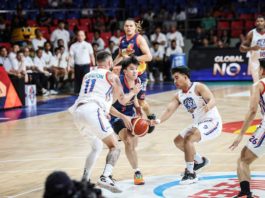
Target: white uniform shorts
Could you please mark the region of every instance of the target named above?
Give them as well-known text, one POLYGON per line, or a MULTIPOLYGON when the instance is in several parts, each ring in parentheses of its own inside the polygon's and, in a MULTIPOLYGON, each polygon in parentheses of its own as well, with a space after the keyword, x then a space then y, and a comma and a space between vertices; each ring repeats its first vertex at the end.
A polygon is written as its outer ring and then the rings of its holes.
POLYGON ((184 138, 188 132, 189 132, 193 129, 191 128, 196 128, 200 131, 201 137, 201 141, 200 139, 199 143, 214 139, 218 137, 221 134, 222 130, 222 120, 220 119, 205 119, 205 120, 200 122, 196 124, 193 124, 188 127, 182 131, 180 132, 180 136, 184 138))
POLYGON ((79 130, 82 136, 84 136, 92 139, 96 137, 100 139, 104 139, 105 138, 113 133, 113 130, 109 121, 107 118, 105 113, 103 109, 99 107, 96 103, 92 102, 90 103, 86 103, 79 106, 72 112, 74 119, 75 124, 79 130))
POLYGON ((258 157, 260 157, 265 154, 265 127, 261 125, 261 126, 258 127, 255 132, 249 139, 248 143, 247 143, 246 147, 250 150, 258 157))

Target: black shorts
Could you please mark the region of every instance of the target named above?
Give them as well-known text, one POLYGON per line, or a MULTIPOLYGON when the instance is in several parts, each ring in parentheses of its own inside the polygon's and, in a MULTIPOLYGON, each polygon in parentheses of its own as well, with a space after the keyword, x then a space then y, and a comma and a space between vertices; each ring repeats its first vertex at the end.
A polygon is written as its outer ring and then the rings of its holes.
POLYGON ((122 129, 126 128, 126 127, 122 119, 116 119, 111 123, 114 131, 118 136, 119 134, 119 133, 122 129))

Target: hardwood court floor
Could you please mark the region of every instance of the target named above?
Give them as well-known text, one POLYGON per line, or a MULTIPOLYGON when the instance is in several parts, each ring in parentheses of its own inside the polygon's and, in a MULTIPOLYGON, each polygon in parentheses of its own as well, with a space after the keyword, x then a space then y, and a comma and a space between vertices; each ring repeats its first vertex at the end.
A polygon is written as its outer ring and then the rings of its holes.
MULTIPOLYGON (((90 152, 90 147, 85 140, 79 134, 72 121, 71 116, 67 111, 44 115, 19 120, 0 123, 0 197, 42 197, 44 181, 48 174, 55 170, 61 170, 65 171, 74 179, 79 180, 82 173, 86 155, 90 152)), ((177 133, 191 123, 191 117, 181 107, 168 121, 158 126, 155 132, 140 139, 138 147, 139 166, 144 174, 145 177, 157 175, 171 175, 182 172, 184 168, 183 154, 174 147, 173 140, 177 133)), ((249 136, 246 136, 242 144, 232 153, 228 148, 236 136, 235 134, 227 133, 222 133, 222 135, 213 141, 201 145, 197 145, 197 150, 204 155, 209 157, 211 161, 211 165, 204 169, 204 172, 235 171, 236 167, 236 162, 240 151, 249 136)), ((248 107, 248 97, 234 95, 234 98, 227 95, 244 92, 248 90, 250 86, 230 85, 228 84, 223 86, 212 86, 210 87, 216 97, 217 105, 222 117, 224 123, 243 120, 248 107)), ((120 143, 122 150, 121 156, 114 170, 114 175, 117 180, 132 179, 133 172, 126 158, 123 147, 123 143, 120 143)), ((160 115, 175 91, 173 91, 147 96, 153 111, 160 115)), ((96 182, 103 169, 107 149, 104 149, 97 163, 91 181, 96 182)), ((265 171, 265 158, 260 158, 252 165, 251 170, 260 171, 265 171)))

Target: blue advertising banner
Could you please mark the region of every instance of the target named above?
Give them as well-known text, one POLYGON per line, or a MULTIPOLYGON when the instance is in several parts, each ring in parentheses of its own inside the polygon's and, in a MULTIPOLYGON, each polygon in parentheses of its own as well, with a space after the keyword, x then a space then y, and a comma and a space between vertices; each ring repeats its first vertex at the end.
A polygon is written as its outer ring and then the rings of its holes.
POLYGON ((191 76, 192 80, 199 81, 230 81, 249 80, 253 80, 248 69, 248 59, 245 54, 239 52, 239 50, 234 48, 225 48, 221 49, 217 48, 210 48, 206 49, 202 48, 194 49, 190 50, 188 65, 191 70, 191 76))

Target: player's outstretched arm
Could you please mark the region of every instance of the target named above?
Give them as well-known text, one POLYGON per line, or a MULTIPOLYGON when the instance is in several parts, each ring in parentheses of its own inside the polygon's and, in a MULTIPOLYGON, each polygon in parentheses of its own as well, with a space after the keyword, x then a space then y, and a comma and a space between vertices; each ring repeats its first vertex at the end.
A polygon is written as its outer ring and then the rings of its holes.
POLYGON ((165 121, 170 118, 172 114, 176 111, 180 104, 179 100, 177 95, 175 95, 172 99, 170 103, 167 106, 165 110, 162 115, 161 115, 159 119, 153 120, 150 121, 150 125, 153 126, 157 124, 159 124, 165 121))
POLYGON ((247 130, 250 125, 250 124, 253 120, 254 119, 257 112, 259 101, 260 94, 263 90, 263 85, 260 83, 253 85, 251 91, 250 103, 248 111, 245 117, 245 119, 242 127, 239 134, 232 144, 229 148, 232 150, 233 150, 238 146, 241 141, 243 137, 243 136, 247 130))
POLYGON ((198 94, 199 95, 203 97, 203 98, 206 102, 206 104, 204 108, 206 113, 208 111, 211 109, 216 106, 215 98, 214 97, 212 93, 207 86, 201 83, 200 83, 196 86, 196 90, 198 94))

